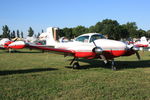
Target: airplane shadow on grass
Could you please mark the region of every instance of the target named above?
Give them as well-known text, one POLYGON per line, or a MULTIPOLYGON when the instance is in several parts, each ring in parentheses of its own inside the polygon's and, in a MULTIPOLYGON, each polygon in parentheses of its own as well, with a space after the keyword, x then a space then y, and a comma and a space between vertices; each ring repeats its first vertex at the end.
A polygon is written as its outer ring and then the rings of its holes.
MULTIPOLYGON (((150 67, 150 60, 143 60, 139 61, 115 61, 115 67, 118 69, 116 70, 126 69, 141 68, 145 68, 150 67)), ((111 64, 108 66, 105 65, 103 61, 98 60, 94 59, 93 60, 83 59, 79 59, 79 64, 81 62, 88 63, 88 65, 80 65, 80 68, 78 69, 84 69, 95 68, 99 68, 97 67, 101 68, 104 68, 111 69, 111 64)), ((68 68, 73 68, 71 67, 65 66, 68 68)))
POLYGON ((28 50, 24 51, 18 50, 13 50, 10 52, 9 51, 4 49, 3 51, 2 49, 0 53, 43 53, 45 52, 41 50, 34 51, 36 50, 28 50))
MULTIPOLYGON (((38 50, 40 51, 32 51, 34 50, 26 51, 21 51, 17 50, 19 51, 16 50, 11 52, 12 53, 43 53, 45 52, 38 50)), ((8 51, 7 50, 7 52, 8 52, 8 51)))
POLYGON ((38 68, 36 69, 30 69, 16 70, 8 70, 0 71, 0 76, 4 75, 8 75, 19 74, 24 74, 29 73, 42 72, 46 71, 59 70, 55 68, 38 68))

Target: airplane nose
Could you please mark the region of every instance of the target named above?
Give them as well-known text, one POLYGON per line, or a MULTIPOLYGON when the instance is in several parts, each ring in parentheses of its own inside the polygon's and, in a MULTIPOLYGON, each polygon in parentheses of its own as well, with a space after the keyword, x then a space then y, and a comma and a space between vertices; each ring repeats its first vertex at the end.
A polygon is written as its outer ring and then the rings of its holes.
POLYGON ((15 42, 14 42, 8 45, 8 48, 17 49, 21 49, 25 47, 25 42, 21 41, 17 41, 15 42))
POLYGON ((116 50, 114 49, 118 50, 121 49, 119 50, 124 50, 126 48, 126 44, 120 41, 113 40, 109 40, 103 39, 105 40, 97 40, 95 41, 96 45, 103 48, 103 49, 107 49, 116 50))

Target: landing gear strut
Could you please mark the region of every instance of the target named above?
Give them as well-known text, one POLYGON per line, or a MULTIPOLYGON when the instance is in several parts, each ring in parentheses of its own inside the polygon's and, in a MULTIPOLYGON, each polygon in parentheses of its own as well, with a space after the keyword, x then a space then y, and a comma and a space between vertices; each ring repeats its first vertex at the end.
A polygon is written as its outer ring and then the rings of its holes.
POLYGON ((115 71, 116 70, 115 63, 114 59, 110 61, 104 61, 105 66, 110 68, 111 66, 111 69, 115 71))
POLYGON ((81 66, 79 65, 78 58, 74 57, 74 59, 71 61, 70 65, 72 65, 72 67, 73 69, 78 69, 81 66), (74 62, 76 60, 77 62, 74 62), (74 64, 72 65, 72 63, 74 64), (74 63, 73 62, 74 62, 74 63))
POLYGON ((116 70, 114 59, 111 61, 111 66, 112 70, 116 70))

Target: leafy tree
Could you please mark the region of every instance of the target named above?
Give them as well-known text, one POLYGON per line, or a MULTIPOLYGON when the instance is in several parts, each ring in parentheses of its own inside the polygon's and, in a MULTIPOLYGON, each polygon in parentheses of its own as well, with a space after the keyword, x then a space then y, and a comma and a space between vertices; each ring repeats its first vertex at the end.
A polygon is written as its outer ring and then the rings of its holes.
POLYGON ((129 34, 128 30, 121 25, 119 27, 120 31, 120 35, 119 33, 120 38, 124 39, 129 38, 129 34))
POLYGON ((106 19, 101 22, 103 25, 111 25, 109 24, 116 26, 120 25, 119 24, 116 20, 106 19))
POLYGON ((114 39, 114 33, 115 35, 114 30, 114 26, 112 25, 105 25, 104 29, 102 31, 103 34, 108 36, 109 39, 114 39))
POLYGON ((102 32, 103 34, 108 36, 108 38, 113 39, 120 39, 120 32, 121 30, 119 28, 119 24, 116 20, 106 19, 101 22, 101 28, 102 26, 101 30, 101 34, 102 32))
POLYGON ((82 34, 88 32, 88 29, 83 26, 79 25, 81 26, 76 26, 78 27, 73 28, 72 32, 74 36, 77 36, 82 34))
POLYGON ((21 32, 21 38, 24 38, 23 32, 21 32))
POLYGON ((88 32, 93 33, 97 32, 96 31, 95 26, 90 26, 88 30, 88 32))
POLYGON ((2 38, 9 38, 10 40, 10 31, 8 26, 6 25, 2 27, 3 33, 2 38))
POLYGON ((139 38, 143 36, 146 36, 146 31, 145 31, 141 29, 139 29, 138 31, 137 29, 136 37, 139 38))
POLYGON ((13 33, 11 32, 10 34, 10 38, 13 38, 13 33))
POLYGON ((17 32, 17 37, 20 38, 20 33, 18 29, 17 32))
POLYGON ((33 29, 30 27, 29 26, 28 35, 30 37, 32 37, 34 33, 33 29))
POLYGON ((12 31, 10 35, 12 35, 9 37, 14 38, 16 37, 15 32, 13 29, 13 33, 12 31))
POLYGON ((98 24, 97 22, 94 28, 93 26, 93 30, 97 33, 101 33, 104 27, 104 24, 102 22, 98 22, 98 24))
POLYGON ((0 37, 1 39, 3 35, 0 35, 0 37))
POLYGON ((146 33, 148 34, 146 35, 149 39, 150 37, 150 31, 149 29, 146 33))
POLYGON ((59 36, 61 37, 65 36, 65 37, 70 39, 74 37, 73 33, 72 32, 72 28, 62 28, 64 29, 60 29, 59 32, 59 36))
POLYGON ((13 30, 12 34, 13 32, 13 36, 11 37, 15 38, 16 36, 16 34, 14 30, 13 30))
POLYGON ((130 38, 131 36, 132 38, 138 36, 136 35, 137 33, 137 28, 139 27, 137 27, 135 22, 129 22, 126 24, 122 25, 124 28, 128 30, 130 38))

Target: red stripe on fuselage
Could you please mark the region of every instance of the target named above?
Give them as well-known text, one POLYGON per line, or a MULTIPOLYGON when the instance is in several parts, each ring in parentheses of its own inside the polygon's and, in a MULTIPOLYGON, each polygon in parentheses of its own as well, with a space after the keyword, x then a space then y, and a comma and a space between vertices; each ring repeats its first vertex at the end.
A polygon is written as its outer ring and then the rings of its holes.
MULTIPOLYGON (((126 50, 106 50, 104 51, 103 51, 102 55, 103 55, 107 58, 105 59, 110 59, 124 55, 126 52, 126 50)), ((92 52, 75 52, 75 57, 82 58, 96 58, 97 57, 96 53, 92 52)))

